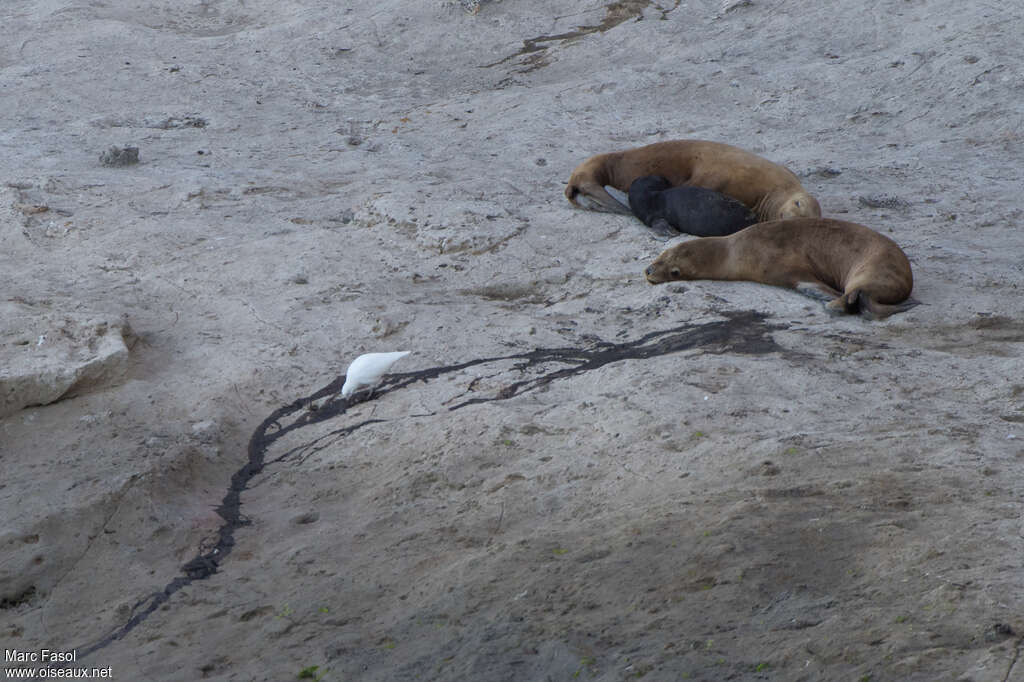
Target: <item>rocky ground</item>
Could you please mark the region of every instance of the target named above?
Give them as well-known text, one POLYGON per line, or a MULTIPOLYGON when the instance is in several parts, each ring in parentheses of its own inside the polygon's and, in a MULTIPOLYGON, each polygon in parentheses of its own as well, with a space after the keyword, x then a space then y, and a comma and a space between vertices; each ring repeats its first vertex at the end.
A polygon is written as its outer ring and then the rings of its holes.
POLYGON ((1009 4, 916 0, 805 4, 785 0, 591 3, 529 0, 352 4, 256 0, 110 2, 9 0, 0 8, 0 638, 6 651, 76 650, 76 666, 109 667, 115 680, 627 680, 1024 680, 1024 306, 1021 302, 1024 14, 1009 4), (573 209, 561 194, 572 167, 592 154, 679 137, 728 141, 792 168, 830 215, 870 225, 897 240, 913 262, 918 307, 882 322, 828 316, 820 303, 790 291, 746 283, 694 282, 648 286, 642 270, 663 247, 634 219, 573 209), (363 351, 412 349, 372 400, 346 402, 335 395, 348 362, 363 351))

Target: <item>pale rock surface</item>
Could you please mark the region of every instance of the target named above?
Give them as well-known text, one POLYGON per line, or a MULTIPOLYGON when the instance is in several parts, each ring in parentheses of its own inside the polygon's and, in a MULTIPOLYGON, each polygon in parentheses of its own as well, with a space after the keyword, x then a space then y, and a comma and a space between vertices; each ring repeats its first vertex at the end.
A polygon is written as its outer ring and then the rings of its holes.
POLYGON ((130 342, 131 334, 121 321, 113 321, 88 315, 51 313, 37 307, 7 302, 0 305, 0 418, 28 406, 49 404, 70 394, 77 394, 116 382, 126 371, 129 350, 125 341, 126 332, 130 342))
POLYGON ((408 2, 7 0, 0 4, 0 299, 7 316, 38 310, 44 327, 14 336, 32 343, 72 319, 78 358, 98 357, 126 321, 134 335, 111 377, 0 418, 0 641, 18 650, 77 649, 78 665, 110 667, 115 680, 363 680, 1015 680, 1022 675, 1024 517, 1024 238, 1023 13, 1012 3, 899 0, 801 3, 785 0, 408 2), (573 166, 595 153, 690 136, 737 144, 793 169, 829 215, 866 224, 896 239, 913 262, 918 307, 880 323, 828 316, 820 303, 785 290, 744 283, 645 284, 642 270, 663 247, 633 218, 573 210, 561 194, 573 166), (347 360, 367 351, 417 348, 367 401, 348 408, 334 397, 347 360), (110 148, 138 148, 138 164, 108 167, 98 160, 110 148), (107 322, 107 334, 89 337, 89 321, 107 322))

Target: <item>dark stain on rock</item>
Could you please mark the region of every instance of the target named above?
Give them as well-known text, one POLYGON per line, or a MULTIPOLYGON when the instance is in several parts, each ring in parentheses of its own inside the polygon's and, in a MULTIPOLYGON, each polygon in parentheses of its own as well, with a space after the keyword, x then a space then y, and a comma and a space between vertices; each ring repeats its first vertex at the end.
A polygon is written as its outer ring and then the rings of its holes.
POLYGON ((2 598, 0 598, 0 610, 4 610, 13 609, 29 602, 36 596, 37 592, 34 585, 28 587, 20 593, 2 598))
MULTIPOLYGON (((526 73, 541 68, 549 63, 543 56, 534 54, 548 49, 552 43, 567 44, 592 33, 605 32, 632 18, 640 17, 644 8, 650 5, 650 0, 624 0, 607 5, 605 18, 598 25, 578 26, 576 30, 547 36, 540 36, 523 40, 523 47, 515 53, 498 61, 485 65, 480 68, 488 68, 506 63, 517 58, 529 55, 521 64, 526 67, 522 72, 526 73)), ((663 10, 663 19, 665 14, 670 10, 663 10)))
POLYGON ((265 458, 270 447, 282 436, 307 426, 344 415, 349 407, 419 382, 424 382, 477 365, 512 360, 519 371, 555 364, 564 366, 508 385, 491 396, 470 399, 447 408, 452 411, 480 403, 505 400, 573 376, 624 360, 653 358, 695 348, 704 348, 707 353, 732 353, 746 355, 777 353, 796 356, 775 343, 770 333, 787 327, 766 322, 767 314, 755 311, 723 312, 723 320, 652 332, 632 341, 616 343, 599 340, 587 348, 542 348, 512 355, 476 359, 456 364, 391 375, 376 391, 373 398, 359 396, 347 401, 339 395, 346 376, 339 377, 315 393, 276 410, 263 420, 249 440, 247 462, 232 475, 228 488, 216 512, 224 521, 216 533, 201 543, 196 556, 181 567, 181 573, 160 590, 137 601, 127 621, 92 643, 76 647, 79 660, 123 638, 184 587, 215 574, 234 548, 236 530, 251 523, 242 512, 241 494, 266 465, 294 458, 300 461, 336 443, 365 426, 387 420, 371 419, 344 426, 289 450, 267 463, 265 458), (313 404, 325 398, 326 402, 313 410, 313 404))

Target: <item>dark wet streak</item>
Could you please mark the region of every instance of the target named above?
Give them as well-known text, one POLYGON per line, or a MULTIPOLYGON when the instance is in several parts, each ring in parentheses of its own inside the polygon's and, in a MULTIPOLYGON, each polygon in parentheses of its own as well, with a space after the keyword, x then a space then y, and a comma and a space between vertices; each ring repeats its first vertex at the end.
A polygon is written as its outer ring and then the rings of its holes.
MULTIPOLYGON (((444 375, 487 363, 514 361, 512 369, 522 372, 553 363, 567 365, 530 378, 512 382, 490 397, 475 397, 447 408, 452 411, 480 403, 504 400, 535 390, 558 380, 572 377, 620 361, 651 358, 696 348, 715 354, 759 355, 773 353, 793 354, 776 344, 770 333, 786 326, 766 323, 766 314, 752 311, 722 313, 727 319, 648 333, 636 340, 617 343, 600 341, 586 348, 565 347, 541 349, 510 355, 478 359, 411 372, 391 375, 375 393, 375 397, 444 375)), ((264 467, 297 456, 303 460, 367 425, 386 421, 381 419, 371 419, 335 430, 289 450, 269 463, 265 461, 267 451, 281 437, 303 428, 341 416, 351 407, 367 400, 358 395, 346 400, 339 393, 346 377, 341 376, 315 393, 274 411, 255 430, 248 444, 248 460, 231 478, 229 486, 216 512, 225 521, 215 534, 201 544, 198 555, 181 567, 182 572, 162 589, 136 602, 130 619, 91 644, 76 647, 79 660, 121 639, 184 587, 215 574, 234 548, 236 530, 251 523, 242 513, 241 495, 264 467), (310 406, 322 398, 329 399, 313 411, 310 406)))
POLYGON ((622 343, 600 342, 587 349, 562 348, 537 350, 506 358, 522 360, 515 367, 520 370, 552 362, 570 363, 570 366, 529 379, 516 382, 502 389, 496 397, 473 398, 449 408, 455 410, 469 405, 507 398, 545 386, 556 380, 575 376, 611 363, 632 359, 645 359, 697 347, 713 353, 732 352, 739 354, 764 354, 784 350, 764 334, 771 328, 763 323, 764 315, 748 311, 723 321, 650 333, 636 340, 622 343), (751 323, 759 324, 759 327, 749 327, 751 323))
POLYGON ((606 15, 600 24, 594 25, 578 26, 576 30, 548 36, 540 36, 523 40, 523 47, 514 54, 492 63, 484 65, 479 68, 489 68, 538 51, 547 50, 549 46, 543 43, 566 42, 597 32, 603 33, 628 20, 642 15, 643 9, 650 4, 650 0, 624 0, 619 2, 614 2, 606 6, 606 15))

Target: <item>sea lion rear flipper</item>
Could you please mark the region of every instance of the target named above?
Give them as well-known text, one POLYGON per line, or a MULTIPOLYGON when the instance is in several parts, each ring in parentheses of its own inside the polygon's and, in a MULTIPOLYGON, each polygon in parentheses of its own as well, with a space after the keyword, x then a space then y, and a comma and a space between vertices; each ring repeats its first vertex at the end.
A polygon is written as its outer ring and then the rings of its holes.
POLYGON ((898 304, 884 304, 874 301, 862 291, 857 291, 857 304, 861 315, 867 319, 872 320, 878 320, 883 319, 893 314, 906 311, 920 304, 916 299, 910 298, 898 304))

